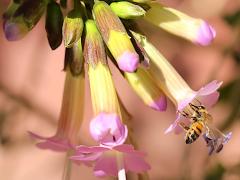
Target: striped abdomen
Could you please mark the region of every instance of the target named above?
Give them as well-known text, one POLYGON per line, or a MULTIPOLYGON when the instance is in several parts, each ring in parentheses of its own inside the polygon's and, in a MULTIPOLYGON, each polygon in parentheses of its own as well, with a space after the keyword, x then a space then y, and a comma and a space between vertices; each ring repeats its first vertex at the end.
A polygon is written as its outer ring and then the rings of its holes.
POLYGON ((201 121, 196 121, 198 122, 194 122, 190 125, 189 129, 186 134, 185 139, 186 144, 190 144, 194 142, 201 134, 204 126, 203 127, 203 122, 201 121))

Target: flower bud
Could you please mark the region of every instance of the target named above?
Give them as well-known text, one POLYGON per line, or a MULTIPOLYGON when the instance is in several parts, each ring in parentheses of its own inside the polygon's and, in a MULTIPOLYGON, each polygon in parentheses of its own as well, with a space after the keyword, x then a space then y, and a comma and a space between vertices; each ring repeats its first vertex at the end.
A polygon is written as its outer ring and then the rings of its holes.
POLYGON ((146 12, 143 8, 139 6, 126 1, 121 1, 119 2, 114 2, 110 4, 110 6, 113 12, 119 17, 125 19, 134 19, 143 16, 146 12))
POLYGON ((63 19, 63 15, 61 11, 60 6, 55 1, 51 1, 47 6, 46 22, 45 27, 47 34, 48 41, 50 46, 52 50, 54 50, 61 45, 62 39, 62 31, 63 19))
POLYGON ((111 53, 116 60, 120 69, 124 71, 131 72, 135 71, 138 65, 139 61, 139 57, 135 50, 125 29, 119 18, 115 15, 108 4, 102 1, 99 1, 94 4, 93 11, 96 22, 99 30, 100 30, 101 34, 111 53))
POLYGON ((73 46, 73 44, 79 40, 82 34, 83 28, 83 21, 81 17, 80 11, 75 9, 71 11, 70 11, 66 17, 64 19, 62 31, 63 31, 64 46, 68 48, 73 46))
POLYGON ((123 144, 126 140, 128 134, 128 130, 126 125, 122 124, 122 123, 119 117, 115 114, 100 113, 100 114, 90 121, 90 132, 93 138, 101 144, 105 145, 106 146, 115 146, 121 144, 123 144))
POLYGON ((4 14, 3 17, 4 21, 3 25, 4 31, 6 37, 9 41, 13 41, 18 40, 24 37, 37 23, 40 19, 44 12, 46 5, 44 1, 45 0, 36 0, 34 1, 30 0, 26 0, 19 3, 15 2, 11 3, 8 9, 4 14))
POLYGON ((165 111, 167 106, 167 101, 165 96, 163 93, 154 81, 151 76, 147 71, 140 67, 139 67, 136 72, 130 73, 124 73, 125 78, 126 78, 133 89, 144 102, 147 105, 156 110, 161 111, 165 111))
POLYGON ((84 52, 84 56, 87 63, 94 68, 95 68, 99 61, 100 62, 103 64, 106 64, 106 57, 105 50, 102 38, 98 30, 94 21, 92 20, 87 20, 85 24, 86 38, 85 37, 84 52))

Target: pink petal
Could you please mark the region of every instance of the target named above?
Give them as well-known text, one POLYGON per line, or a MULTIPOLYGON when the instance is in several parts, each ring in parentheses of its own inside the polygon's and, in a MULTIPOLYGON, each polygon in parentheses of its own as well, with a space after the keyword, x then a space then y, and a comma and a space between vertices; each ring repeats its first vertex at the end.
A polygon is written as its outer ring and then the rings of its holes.
POLYGON ((219 81, 215 80, 211 82, 206 85, 200 89, 197 93, 198 96, 205 96, 213 93, 217 91, 222 84, 222 82, 217 82, 219 81))
POLYGON ((123 144, 126 140, 128 132, 127 127, 121 122, 119 117, 115 114, 100 113, 100 114, 93 119, 90 124, 90 132, 93 138, 100 143, 106 146, 115 146, 119 144, 123 144))
POLYGON ((131 52, 124 52, 117 60, 118 65, 121 70, 127 72, 133 72, 137 69, 139 62, 139 58, 138 54, 134 52, 135 53, 131 52))
POLYGON ((104 155, 99 159, 98 159, 94 168, 94 174, 97 176, 108 176, 106 175, 113 176, 117 176, 118 172, 116 157, 117 156, 110 156, 104 155))
POLYGON ((200 26, 199 30, 198 31, 196 42, 197 43, 204 46, 207 45, 209 45, 215 37, 216 35, 216 30, 215 32, 214 28, 204 21, 203 22, 200 26))
POLYGON ((142 173, 140 172, 146 171, 150 169, 151 169, 150 165, 144 161, 143 157, 137 155, 131 154, 126 154, 128 153, 124 154, 124 167, 126 170, 127 171, 132 171, 138 173, 142 173))
POLYGON ((219 92, 213 92, 213 93, 209 95, 203 96, 198 97, 198 100, 207 108, 209 108, 213 106, 218 100, 219 96, 219 92))
POLYGON ((133 146, 129 144, 123 144, 121 145, 120 145, 113 147, 113 149, 120 152, 125 153, 132 154, 130 153, 140 156, 145 156, 146 154, 144 152, 135 150, 133 146))
POLYGON ((109 148, 100 146, 91 146, 91 147, 83 145, 78 146, 76 148, 76 152, 83 153, 94 153, 103 152, 109 150, 109 148))
POLYGON ((42 149, 49 149, 55 151, 61 152, 65 152, 74 147, 67 141, 69 140, 64 140, 59 138, 55 136, 48 138, 40 136, 31 132, 29 132, 29 134, 32 138, 37 139, 43 140, 43 142, 37 143, 37 146, 42 149))

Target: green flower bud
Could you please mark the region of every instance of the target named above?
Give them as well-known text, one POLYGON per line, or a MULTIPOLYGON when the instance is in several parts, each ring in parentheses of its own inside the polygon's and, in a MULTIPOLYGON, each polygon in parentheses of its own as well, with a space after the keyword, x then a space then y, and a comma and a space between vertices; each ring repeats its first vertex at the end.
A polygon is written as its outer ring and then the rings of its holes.
POLYGON ((102 64, 106 64, 106 57, 104 45, 102 38, 100 34, 94 21, 92 20, 87 20, 85 24, 86 38, 85 37, 84 52, 84 57, 86 61, 90 66, 95 67, 100 61, 102 64))
POLYGON ((137 18, 143 16, 146 12, 143 8, 137 5, 133 4, 129 2, 123 1, 119 2, 114 2, 110 4, 110 6, 113 12, 119 17, 125 19, 132 19, 137 18))
POLYGON ((82 34, 83 28, 83 21, 81 17, 80 11, 75 9, 71 11, 70 11, 66 17, 64 18, 63 27, 63 35, 64 43, 65 47, 72 47, 73 44, 79 40, 82 34))
POLYGON ((62 39, 62 31, 63 19, 63 15, 60 8, 59 4, 53 1, 47 5, 47 7, 46 22, 45 27, 47 34, 48 41, 50 46, 52 50, 54 50, 61 45, 62 39))
POLYGON ((111 53, 117 62, 120 69, 124 71, 131 72, 135 71, 137 68, 139 61, 139 57, 135 50, 127 33, 121 21, 111 9, 109 5, 106 2, 102 1, 98 1, 94 4, 93 9, 93 11, 96 22, 97 25, 105 42, 111 53))
POLYGON ((27 0, 23 1, 16 1, 21 3, 16 3, 15 1, 11 3, 8 9, 4 14, 3 17, 4 21, 3 25, 6 38, 11 41, 19 40, 20 39, 24 37, 37 23, 40 19, 44 12, 46 5, 44 1, 45 0, 37 0, 33 1, 31 0, 27 0))

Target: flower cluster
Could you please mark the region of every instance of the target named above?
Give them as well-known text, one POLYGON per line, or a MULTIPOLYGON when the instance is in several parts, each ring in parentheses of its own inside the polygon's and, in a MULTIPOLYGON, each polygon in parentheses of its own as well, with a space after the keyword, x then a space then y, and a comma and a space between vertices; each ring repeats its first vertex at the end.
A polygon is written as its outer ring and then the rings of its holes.
POLYGON ((37 23, 46 10, 46 22, 45 26, 50 47, 54 50, 60 46, 63 40, 66 49, 65 54, 65 67, 66 77, 61 110, 57 132, 53 137, 48 138, 40 136, 30 132, 30 136, 41 141, 36 145, 40 148, 64 152, 70 152, 69 159, 77 163, 93 167, 95 176, 117 176, 121 179, 125 179, 125 171, 131 171, 141 173, 150 169, 150 165, 144 161, 145 154, 134 147, 135 142, 131 137, 132 131, 128 129, 130 123, 128 113, 123 105, 116 92, 108 64, 108 58, 112 60, 131 87, 146 105, 157 111, 165 111, 167 107, 167 97, 173 102, 177 110, 177 118, 166 131, 166 133, 173 131, 179 134, 183 129, 186 133, 185 139, 187 144, 194 142, 199 136, 203 137, 209 149, 209 154, 222 151, 223 146, 231 138, 231 133, 225 135, 212 125, 212 117, 207 111, 217 100, 219 95, 217 91, 222 82, 213 81, 198 91, 192 90, 174 68, 148 40, 140 31, 141 23, 149 22, 169 32, 199 45, 209 45, 214 38, 216 34, 213 28, 204 21, 190 17, 176 10, 150 0, 111 1, 75 0, 69 3, 73 7, 66 7, 67 1, 61 0, 60 4, 53 0, 13 0, 3 16, 4 24, 3 26, 6 38, 11 41, 18 40, 24 37, 37 23), (93 111, 93 118, 90 122, 89 131, 92 137, 96 142, 95 146, 80 145, 78 136, 83 118, 84 106, 84 95, 85 71, 88 75, 93 111), (69 13, 64 17, 62 11, 63 7, 69 13))

